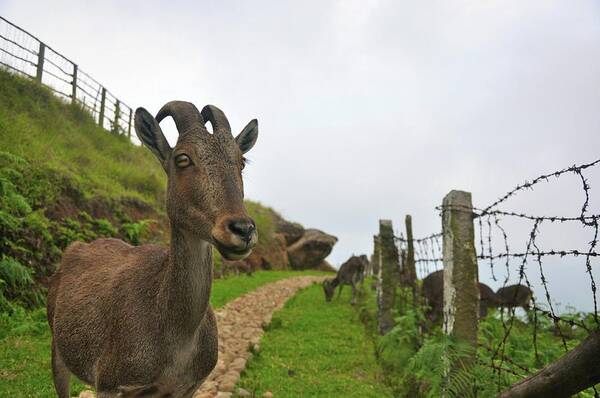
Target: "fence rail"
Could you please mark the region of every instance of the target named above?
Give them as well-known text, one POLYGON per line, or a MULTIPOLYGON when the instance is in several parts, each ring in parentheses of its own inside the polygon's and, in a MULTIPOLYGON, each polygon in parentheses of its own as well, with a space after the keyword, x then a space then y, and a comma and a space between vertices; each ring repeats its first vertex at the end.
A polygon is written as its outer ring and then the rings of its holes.
POLYGON ((126 135, 131 139, 133 109, 106 89, 103 85, 79 68, 77 64, 22 28, 0 16, 0 66, 7 70, 30 78, 46 86, 54 93, 63 99, 80 105, 90 113, 97 124, 115 134, 126 135))
MULTIPOLYGON (((553 383, 557 396, 567 396, 591 387, 595 397, 600 397, 593 384, 600 382, 600 368, 581 358, 596 358, 590 350, 600 355, 600 318, 598 314, 597 285, 592 262, 600 256, 598 249, 600 213, 591 210, 591 190, 588 180, 590 171, 600 168, 600 159, 589 163, 575 165, 540 176, 517 186, 489 205, 481 208, 471 206, 469 193, 453 191, 446 197, 458 194, 469 195, 465 203, 444 200, 444 204, 435 208, 440 212, 442 231, 420 238, 412 238, 412 232, 394 237, 394 245, 400 254, 397 266, 400 274, 404 272, 407 248, 413 246, 417 277, 421 279, 435 271, 444 270, 444 289, 450 287, 451 292, 444 291, 444 322, 451 321, 455 331, 457 326, 468 331, 477 330, 478 294, 466 294, 465 289, 471 289, 472 273, 478 278, 478 269, 489 267, 491 278, 505 287, 512 281, 533 293, 535 282, 541 297, 532 296, 529 304, 528 321, 532 326, 531 345, 537 369, 532 369, 507 355, 507 343, 516 326, 516 305, 509 306, 508 315, 500 311, 504 334, 497 340, 481 348, 491 354, 491 360, 476 359, 476 363, 493 369, 498 378, 498 394, 507 386, 499 384, 503 373, 526 378, 505 391, 502 396, 519 396, 525 390, 533 396, 541 396, 548 391, 548 383, 553 383), (587 286, 593 306, 588 318, 577 319, 570 314, 560 314, 551 293, 546 260, 555 258, 557 263, 564 258, 581 258, 581 275, 587 274, 587 286), (505 208, 508 201, 522 192, 535 190, 541 183, 562 182, 566 176, 575 177, 580 187, 575 193, 581 194, 581 201, 576 210, 568 215, 537 215, 505 208), (538 349, 538 336, 542 318, 547 319, 554 327, 554 331, 562 343, 565 355, 554 363, 544 363, 538 349), (545 238, 546 226, 579 226, 582 235, 569 244, 562 235, 570 235, 565 231, 552 245, 552 239, 545 238), (562 370, 560 379, 546 380, 549 371, 555 372, 556 368, 589 369, 589 378, 580 381, 575 373, 562 370), (568 344, 567 327, 585 331, 588 337, 577 347, 568 344), (466 309, 470 316, 457 316, 466 309), (499 280, 497 276, 498 272, 504 272, 504 278, 499 280), (469 300, 474 305, 465 305, 469 300)), ((386 250, 381 239, 375 236, 375 251, 386 250)), ((574 264, 570 263, 571 272, 578 272, 574 264)), ((407 283, 400 278, 398 282, 406 287, 407 283)), ((476 341, 472 341, 473 347, 477 347, 476 341)), ((444 328, 451 335, 445 323, 444 328)))

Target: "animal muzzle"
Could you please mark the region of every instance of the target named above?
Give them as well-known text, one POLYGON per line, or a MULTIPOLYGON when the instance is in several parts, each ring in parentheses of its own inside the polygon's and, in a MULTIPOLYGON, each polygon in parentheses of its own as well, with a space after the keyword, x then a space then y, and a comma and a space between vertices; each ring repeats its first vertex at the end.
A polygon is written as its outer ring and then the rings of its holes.
POLYGON ((213 229, 212 234, 216 247, 223 256, 228 260, 240 260, 248 256, 257 242, 258 236, 254 221, 248 217, 242 216, 236 217, 223 217, 218 221, 213 229))

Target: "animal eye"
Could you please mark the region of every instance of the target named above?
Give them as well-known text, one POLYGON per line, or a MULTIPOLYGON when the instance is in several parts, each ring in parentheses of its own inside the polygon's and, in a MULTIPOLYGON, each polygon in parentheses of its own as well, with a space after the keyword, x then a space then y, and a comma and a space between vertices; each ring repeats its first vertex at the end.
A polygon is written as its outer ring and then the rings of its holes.
POLYGON ((175 162, 176 166, 180 168, 184 168, 190 166, 191 164, 191 159, 185 154, 181 154, 177 156, 176 155, 175 162))

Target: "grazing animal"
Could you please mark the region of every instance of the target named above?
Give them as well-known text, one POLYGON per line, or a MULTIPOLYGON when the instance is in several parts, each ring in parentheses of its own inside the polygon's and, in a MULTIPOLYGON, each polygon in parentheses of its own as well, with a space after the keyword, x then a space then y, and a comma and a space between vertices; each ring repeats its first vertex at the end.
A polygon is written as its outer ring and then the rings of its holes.
POLYGON ((362 282, 364 278, 364 272, 368 264, 367 257, 363 255, 361 256, 353 256, 344 263, 339 269, 335 278, 326 280, 323 283, 323 287, 325 295, 326 301, 330 302, 333 296, 335 290, 339 285, 338 298, 341 294, 343 285, 350 285, 352 288, 352 298, 351 302, 353 305, 356 301, 356 287, 357 283, 362 282))
POLYGON ((480 282, 479 285, 480 300, 480 304, 479 308, 480 318, 483 318, 487 316, 488 310, 490 308, 497 308, 501 306, 502 302, 500 297, 487 285, 480 282))
POLYGON ((502 303, 502 308, 507 308, 522 307, 525 311, 529 310, 531 301, 533 296, 531 289, 526 286, 519 284, 516 284, 507 286, 498 289, 496 293, 501 299, 502 303))
POLYGON ((245 160, 243 156, 256 142, 258 131, 257 120, 252 120, 234 139, 227 119, 221 110, 211 105, 205 106, 201 112, 191 103, 175 101, 166 104, 154 118, 142 107, 135 112, 135 130, 140 140, 158 158, 168 177, 166 207, 171 229, 170 246, 146 245, 135 247, 116 239, 100 239, 89 243, 75 242, 68 247, 49 286, 47 312, 52 335, 52 366, 54 382, 59 398, 69 398, 69 381, 71 373, 96 389, 98 398, 143 396, 148 397, 190 397, 216 365, 218 352, 217 329, 214 315, 209 303, 212 280, 212 248, 213 244, 225 259, 236 260, 246 258, 258 240, 255 224, 248 216, 243 201, 242 171, 245 160), (168 115, 174 119, 179 135, 175 148, 170 147, 158 123, 168 115), (208 121, 213 126, 211 134, 205 125, 208 121))
MULTIPOLYGON (((430 308, 427 315, 431 322, 435 322, 441 318, 443 311, 443 290, 444 284, 443 269, 429 274, 423 280, 422 288, 426 302, 430 308)), ((480 300, 479 313, 479 317, 486 317, 489 308, 498 307, 501 305, 501 300, 493 290, 488 286, 482 283, 479 283, 480 300)))
POLYGON ((363 261, 364 266, 363 270, 363 274, 362 278, 363 280, 366 275, 366 272, 369 267, 370 267, 370 263, 367 255, 363 254, 358 257, 363 261))

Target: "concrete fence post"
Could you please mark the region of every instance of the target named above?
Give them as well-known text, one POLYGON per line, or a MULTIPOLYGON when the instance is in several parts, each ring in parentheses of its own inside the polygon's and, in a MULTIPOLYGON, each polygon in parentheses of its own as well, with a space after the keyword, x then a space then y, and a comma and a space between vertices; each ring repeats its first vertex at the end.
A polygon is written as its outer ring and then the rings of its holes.
POLYGON ((465 342, 472 347, 472 354, 467 358, 457 358, 454 364, 452 358, 447 358, 450 369, 467 369, 474 363, 477 344, 478 315, 479 305, 478 272, 476 254, 471 193, 454 190, 447 194, 443 201, 442 229, 443 233, 444 297, 444 332, 460 341, 465 342))
POLYGON ((380 220, 380 227, 379 240, 381 259, 379 273, 381 277, 379 286, 380 292, 378 296, 378 319, 379 333, 383 335, 390 331, 394 325, 393 311, 395 303, 396 286, 397 284, 396 271, 399 263, 398 250, 394 240, 394 234, 391 220, 380 220))
POLYGON ((36 77, 35 79, 38 83, 42 83, 43 68, 45 57, 45 47, 46 47, 44 43, 40 42, 39 46, 38 57, 36 73, 36 77))

